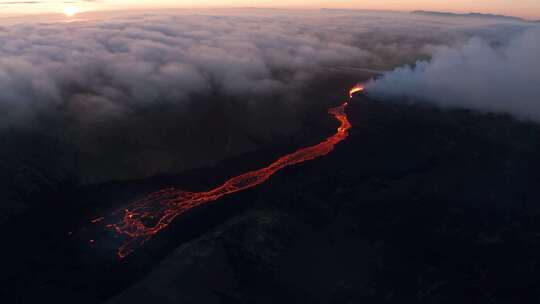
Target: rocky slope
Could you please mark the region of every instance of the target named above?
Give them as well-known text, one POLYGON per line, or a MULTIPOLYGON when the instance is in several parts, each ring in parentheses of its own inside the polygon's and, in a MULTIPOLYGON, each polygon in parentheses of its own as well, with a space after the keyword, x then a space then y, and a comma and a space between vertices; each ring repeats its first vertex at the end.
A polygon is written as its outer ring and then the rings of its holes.
MULTIPOLYGON (((377 303, 384 302, 407 303, 484 303, 492 301, 499 303, 532 303, 539 293, 537 256, 540 252, 539 189, 536 185, 540 179, 540 128, 535 125, 516 122, 507 117, 485 115, 463 111, 444 112, 427 107, 383 104, 357 97, 349 110, 354 127, 351 138, 328 157, 287 170, 256 190, 247 206, 225 222, 194 240, 181 244, 145 277, 107 303, 319 303, 377 303)), ((236 204, 245 197, 236 197, 225 203, 236 204)))
MULTIPOLYGON (((286 169, 258 187, 195 210, 178 219, 172 226, 124 261, 115 259, 116 241, 108 231, 88 224, 88 219, 125 204, 145 193, 169 186, 195 191, 207 189, 231 176, 253 169, 302 144, 316 143, 324 134, 307 133, 283 146, 258 151, 225 161, 214 167, 137 181, 101 184, 79 189, 78 193, 56 202, 59 208, 24 219, 1 231, 6 246, 2 253, 1 299, 8 303, 33 303, 46 300, 58 303, 356 303, 364 302, 423 303, 533 303, 538 299, 540 288, 537 278, 540 249, 540 191, 537 185, 540 180, 540 127, 503 117, 464 111, 442 111, 425 106, 384 103, 357 96, 348 109, 353 128, 349 138, 328 156, 286 169)), ((331 132, 337 123, 322 112, 316 127, 331 132)))

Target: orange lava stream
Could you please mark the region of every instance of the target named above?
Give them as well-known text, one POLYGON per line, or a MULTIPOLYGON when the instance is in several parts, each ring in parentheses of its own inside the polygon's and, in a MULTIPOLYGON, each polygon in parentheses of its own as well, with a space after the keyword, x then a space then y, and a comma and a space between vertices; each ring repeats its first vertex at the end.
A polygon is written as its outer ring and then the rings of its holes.
MULTIPOLYGON (((286 167, 314 159, 326 155, 332 151, 336 145, 348 137, 348 130, 352 127, 345 112, 348 102, 329 110, 329 114, 333 115, 340 123, 336 133, 316 145, 300 149, 290 154, 283 156, 266 167, 239 175, 228 180, 220 186, 205 192, 188 192, 172 188, 160 190, 134 202, 124 209, 118 211, 113 214, 122 214, 120 222, 107 225, 107 227, 115 230, 118 235, 125 237, 125 243, 119 247, 117 254, 120 258, 124 258, 165 228, 177 217, 193 208, 219 199, 224 196, 250 188, 254 187, 266 181, 276 172, 286 167)), ((350 97, 364 90, 362 86, 358 85, 350 90, 350 97)), ((103 218, 98 218, 92 222, 99 222, 103 218)))

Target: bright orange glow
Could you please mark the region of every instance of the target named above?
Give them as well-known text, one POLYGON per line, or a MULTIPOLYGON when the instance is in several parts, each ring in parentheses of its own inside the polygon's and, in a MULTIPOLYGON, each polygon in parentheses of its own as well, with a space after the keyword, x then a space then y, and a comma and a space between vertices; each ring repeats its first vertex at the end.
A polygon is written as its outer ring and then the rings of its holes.
POLYGON ((365 88, 364 87, 363 85, 359 84, 358 84, 352 88, 349 92, 350 99, 351 98, 357 93, 362 92, 363 92, 365 88))
MULTIPOLYGON (((258 170, 248 172, 230 179, 220 186, 205 192, 189 192, 171 188, 161 190, 153 193, 134 202, 125 208, 117 211, 112 214, 107 227, 114 230, 117 234, 126 240, 117 251, 119 258, 124 258, 165 228, 177 217, 195 207, 218 200, 222 197, 259 185, 269 179, 273 174, 286 167, 324 156, 333 151, 336 145, 348 137, 348 130, 352 127, 345 112, 348 101, 339 106, 330 109, 329 113, 341 123, 335 134, 316 145, 300 149, 292 153, 283 156, 268 166, 258 170)), ((350 96, 363 90, 363 86, 355 86, 350 92, 350 96)), ((98 224, 104 218, 98 218, 91 221, 98 224)))

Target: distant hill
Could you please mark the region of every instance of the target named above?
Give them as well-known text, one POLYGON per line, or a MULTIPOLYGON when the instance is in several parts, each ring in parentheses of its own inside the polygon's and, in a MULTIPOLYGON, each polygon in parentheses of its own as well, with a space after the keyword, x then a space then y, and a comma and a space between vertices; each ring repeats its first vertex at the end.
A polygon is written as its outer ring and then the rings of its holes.
MULTIPOLYGON (((429 11, 418 10, 412 12, 412 14, 419 15, 431 16, 448 17, 464 17, 475 18, 494 19, 508 21, 527 22, 531 22, 522 18, 512 16, 500 15, 493 14, 473 13, 460 14, 456 13, 445 12, 429 11)), ((539 20, 535 22, 540 22, 539 20)))

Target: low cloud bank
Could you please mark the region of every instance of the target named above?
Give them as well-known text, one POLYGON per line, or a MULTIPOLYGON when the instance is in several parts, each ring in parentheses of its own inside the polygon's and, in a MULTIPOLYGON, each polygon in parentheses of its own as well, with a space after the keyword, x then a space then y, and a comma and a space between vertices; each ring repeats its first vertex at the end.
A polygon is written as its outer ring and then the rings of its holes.
MULTIPOLYGON (((510 55, 524 60, 519 64, 537 65, 539 61, 525 63, 526 58, 533 59, 535 52, 524 54, 535 40, 534 31, 498 49, 508 50, 507 55, 489 45, 507 42, 509 37, 523 33, 527 26, 520 24, 497 24, 474 20, 469 23, 403 14, 343 12, 304 13, 247 11, 230 14, 147 13, 69 23, 26 23, 0 27, 0 123, 0 133, 43 135, 67 147, 61 149, 77 164, 74 170, 85 181, 91 182, 112 179, 138 178, 166 171, 175 172, 253 148, 250 138, 260 136, 271 138, 287 134, 312 109, 318 109, 338 100, 319 100, 332 89, 333 83, 352 81, 339 75, 352 73, 348 66, 383 70, 414 62, 420 58, 429 59, 435 48, 434 63, 457 52, 440 47, 465 43, 470 37, 479 36, 485 41, 473 40, 468 47, 471 56, 486 52, 496 60, 510 55)), ((391 84, 402 78, 390 76, 401 73, 418 80, 432 64, 422 63, 415 69, 402 69, 386 76, 371 88, 374 94, 404 94, 413 87, 405 81, 400 92, 391 84)), ((484 57, 475 69, 487 69, 489 57, 484 57)), ((531 75, 514 75, 510 78, 534 80, 531 75)), ((517 70, 512 58, 506 70, 517 70)), ((10 147, 15 152, 36 147, 10 147)), ((535 90, 523 83, 524 90, 532 94, 535 90)), ((346 96, 345 90, 334 95, 336 99, 346 96)), ((462 73, 457 64, 453 74, 462 73)), ((529 68, 531 74, 540 70, 529 68)))
POLYGON ((409 99, 431 103, 444 107, 459 107, 490 112, 509 113, 520 119, 532 120, 540 123, 540 28, 533 26, 523 32, 512 33, 509 37, 496 43, 491 42, 479 37, 472 38, 464 45, 453 47, 440 47, 435 50, 431 59, 418 61, 414 66, 404 66, 387 73, 380 78, 368 85, 370 96, 381 99, 409 99))

